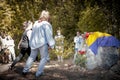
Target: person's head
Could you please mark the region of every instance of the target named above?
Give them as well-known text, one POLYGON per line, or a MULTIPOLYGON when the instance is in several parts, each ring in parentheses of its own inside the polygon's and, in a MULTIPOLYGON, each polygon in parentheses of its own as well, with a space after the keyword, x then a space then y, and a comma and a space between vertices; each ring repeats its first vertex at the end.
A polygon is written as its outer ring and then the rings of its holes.
POLYGON ((33 22, 29 20, 27 23, 27 27, 26 30, 28 30, 32 29, 33 25, 33 22))
POLYGON ((76 33, 77 36, 80 36, 80 32, 78 30, 76 33))
POLYGON ((25 21, 23 24, 23 29, 27 30, 32 28, 33 23, 30 21, 25 21))
POLYGON ((23 29, 26 29, 28 25, 28 23, 27 25, 28 21, 24 21, 26 22, 23 22, 23 29))
POLYGON ((60 30, 57 30, 57 35, 61 35, 61 34, 60 30))
POLYGON ((3 33, 2 36, 2 38, 6 38, 6 33, 3 33))
POLYGON ((49 12, 45 10, 43 10, 40 15, 40 19, 43 20, 49 21, 50 17, 49 12))

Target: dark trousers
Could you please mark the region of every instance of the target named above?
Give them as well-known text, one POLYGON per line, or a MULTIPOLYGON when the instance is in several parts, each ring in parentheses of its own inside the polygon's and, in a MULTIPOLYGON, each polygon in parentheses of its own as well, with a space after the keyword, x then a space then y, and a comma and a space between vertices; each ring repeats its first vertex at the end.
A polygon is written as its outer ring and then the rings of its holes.
MULTIPOLYGON (((20 51, 20 53, 16 58, 11 65, 11 67, 14 67, 16 64, 18 62, 24 57, 27 52, 28 56, 30 56, 31 50, 30 48, 21 48, 20 51)), ((38 57, 36 57, 37 62, 38 61, 38 57)))

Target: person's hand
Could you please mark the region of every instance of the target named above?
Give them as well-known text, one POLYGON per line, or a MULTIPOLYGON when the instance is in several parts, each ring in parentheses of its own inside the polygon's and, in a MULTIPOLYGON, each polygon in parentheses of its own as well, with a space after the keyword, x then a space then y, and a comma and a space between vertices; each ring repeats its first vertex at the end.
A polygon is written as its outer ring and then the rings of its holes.
POLYGON ((48 48, 48 50, 51 50, 52 49, 49 45, 48 48))

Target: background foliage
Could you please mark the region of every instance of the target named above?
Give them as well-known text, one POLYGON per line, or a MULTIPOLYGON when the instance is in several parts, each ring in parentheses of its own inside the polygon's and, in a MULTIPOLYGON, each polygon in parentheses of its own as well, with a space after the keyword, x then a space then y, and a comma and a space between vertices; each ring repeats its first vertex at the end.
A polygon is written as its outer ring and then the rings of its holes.
POLYGON ((65 36, 65 40, 67 40, 69 44, 72 42, 73 42, 73 37, 74 37, 77 30, 82 31, 80 32, 96 31, 100 31, 109 33, 120 39, 120 22, 120 8, 118 0, 0 0, 0 32, 3 32, 7 33, 11 35, 15 41, 16 45, 17 45, 19 40, 20 40, 23 30, 22 29, 22 23, 27 20, 29 20, 33 21, 33 22, 39 18, 39 15, 42 10, 48 10, 51 14, 51 21, 50 21, 53 26, 54 35, 56 34, 56 30, 60 27, 61 30, 63 35, 65 36))

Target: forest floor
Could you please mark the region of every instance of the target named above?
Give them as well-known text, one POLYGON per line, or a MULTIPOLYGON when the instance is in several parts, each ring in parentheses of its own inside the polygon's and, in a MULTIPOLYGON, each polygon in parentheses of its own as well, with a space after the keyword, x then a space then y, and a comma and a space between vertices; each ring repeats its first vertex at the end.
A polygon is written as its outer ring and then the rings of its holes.
MULTIPOLYGON (((37 79, 35 77, 35 73, 37 70, 39 62, 34 62, 34 63, 31 69, 30 68, 30 72, 25 76, 22 75, 23 66, 25 65, 25 62, 21 62, 17 63, 17 64, 13 70, 9 70, 9 68, 10 64, 0 64, 0 80, 120 80, 120 73, 115 70, 116 68, 115 66, 114 69, 115 67, 114 71, 110 70, 96 69, 92 70, 88 70, 84 68, 78 67, 80 66, 73 66, 75 65, 71 64, 71 60, 66 60, 62 63, 58 63, 57 61, 50 61, 50 63, 47 63, 44 70, 45 75, 42 76, 37 79)), ((116 66, 119 68, 120 68, 120 67, 116 66)))

